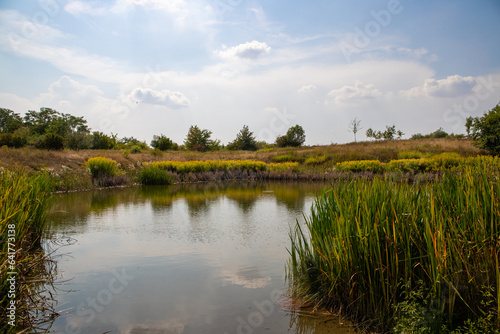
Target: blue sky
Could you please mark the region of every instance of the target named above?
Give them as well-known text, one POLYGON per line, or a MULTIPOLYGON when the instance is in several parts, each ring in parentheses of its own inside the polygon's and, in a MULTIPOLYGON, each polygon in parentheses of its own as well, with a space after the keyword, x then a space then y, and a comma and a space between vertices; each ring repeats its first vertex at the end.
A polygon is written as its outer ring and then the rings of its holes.
POLYGON ((441 127, 449 132, 463 133, 466 116, 479 116, 500 102, 500 2, 496 0, 471 1, 443 0, 336 1, 230 0, 106 0, 87 1, 65 0, 42 0, 38 1, 0 1, 0 107, 8 108, 23 115, 27 111, 47 107, 86 118, 93 130, 150 141, 155 134, 164 134, 179 143, 183 142, 190 124, 211 130, 214 137, 227 144, 246 124, 259 140, 271 142, 293 125, 300 124, 306 130, 306 145, 343 143, 354 140, 347 126, 354 117, 361 120, 360 140, 365 140, 364 131, 369 128, 381 130, 393 123, 409 137, 415 133, 429 133, 441 127))

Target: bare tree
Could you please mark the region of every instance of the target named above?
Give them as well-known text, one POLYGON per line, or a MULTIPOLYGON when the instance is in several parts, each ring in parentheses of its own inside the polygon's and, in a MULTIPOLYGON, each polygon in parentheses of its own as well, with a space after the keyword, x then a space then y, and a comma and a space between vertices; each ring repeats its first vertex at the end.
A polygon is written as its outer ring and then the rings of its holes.
POLYGON ((361 121, 356 118, 349 123, 349 131, 353 133, 354 135, 355 142, 357 141, 356 139, 356 135, 358 131, 362 129, 362 127, 360 127, 360 123, 361 121))

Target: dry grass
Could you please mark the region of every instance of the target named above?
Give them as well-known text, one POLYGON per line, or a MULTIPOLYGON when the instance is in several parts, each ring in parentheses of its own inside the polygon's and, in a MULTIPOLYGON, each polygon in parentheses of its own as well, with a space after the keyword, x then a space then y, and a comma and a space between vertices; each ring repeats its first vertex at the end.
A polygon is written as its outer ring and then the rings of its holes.
POLYGON ((47 151, 29 148, 16 149, 6 148, 0 149, 0 166, 7 168, 23 167, 30 171, 38 171, 45 167, 58 172, 64 169, 78 170, 84 167, 85 162, 90 158, 101 156, 117 161, 123 169, 129 170, 141 165, 143 162, 173 160, 175 161, 210 160, 256 160, 268 163, 275 162, 284 155, 293 161, 303 162, 310 157, 326 156, 325 166, 332 166, 338 162, 357 160, 379 160, 384 163, 396 158, 399 151, 413 150, 428 154, 437 154, 445 152, 456 152, 463 156, 474 156, 487 153, 471 145, 473 141, 466 139, 423 139, 419 140, 406 140, 350 143, 350 144, 295 148, 277 148, 267 152, 231 151, 201 152, 177 151, 170 151, 164 152, 160 155, 153 155, 149 150, 139 153, 123 154, 122 150, 47 151))

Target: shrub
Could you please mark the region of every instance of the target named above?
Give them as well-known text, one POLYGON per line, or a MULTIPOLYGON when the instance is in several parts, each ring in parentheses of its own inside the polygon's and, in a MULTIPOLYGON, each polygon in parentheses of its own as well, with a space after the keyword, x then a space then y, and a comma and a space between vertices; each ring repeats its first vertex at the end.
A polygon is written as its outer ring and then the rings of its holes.
POLYGON ((48 133, 41 137, 36 146, 40 149, 55 150, 62 150, 64 147, 64 138, 61 136, 57 134, 52 133, 48 133))
POLYGON ((318 165, 323 164, 328 160, 328 156, 324 155, 320 155, 322 156, 311 157, 307 158, 304 163, 307 165, 318 165))
POLYGON ((72 133, 68 133, 65 137, 65 141, 64 143, 66 148, 70 149, 75 150, 89 149, 92 148, 93 142, 93 136, 85 132, 74 132, 72 133))
POLYGON ((17 148, 26 145, 26 142, 20 137, 16 135, 9 133, 1 133, 0 136, 0 146, 16 147, 17 148))
POLYGON ((142 150, 141 149, 138 145, 134 145, 130 148, 130 152, 133 153, 141 153, 142 150))
POLYGON ((163 154, 163 152, 162 151, 158 149, 155 149, 150 152, 152 156, 162 156, 163 154))
POLYGON ((383 167, 380 161, 376 160, 362 160, 358 161, 349 161, 338 163, 337 164, 337 169, 340 171, 344 171, 359 172, 364 171, 381 172, 383 171, 383 167))
POLYGON ((92 139, 92 148, 95 149, 113 149, 116 144, 116 139, 105 134, 101 132, 96 131, 92 133, 93 138, 92 139))
POLYGON ((281 172, 289 170, 294 172, 299 170, 298 169, 299 164, 296 162, 286 162, 284 163, 273 163, 267 164, 266 169, 266 170, 276 172, 281 172))
POLYGON ((87 161, 86 165, 89 169, 91 173, 93 179, 98 179, 104 177, 112 177, 117 176, 120 172, 119 164, 114 160, 103 157, 94 157, 96 158, 91 158, 87 161))
POLYGON ((399 159, 418 159, 423 157, 423 154, 420 152, 412 150, 408 150, 406 151, 402 151, 398 152, 397 157, 399 159))

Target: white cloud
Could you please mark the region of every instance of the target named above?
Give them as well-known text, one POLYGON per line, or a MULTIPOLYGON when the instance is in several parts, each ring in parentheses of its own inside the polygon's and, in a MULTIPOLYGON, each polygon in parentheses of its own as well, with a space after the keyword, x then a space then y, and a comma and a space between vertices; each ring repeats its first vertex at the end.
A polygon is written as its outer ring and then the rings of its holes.
POLYGON ((51 84, 48 89, 48 92, 40 95, 42 104, 44 105, 48 102, 62 104, 69 106, 78 106, 87 105, 90 103, 94 102, 99 98, 103 96, 103 91, 96 86, 92 85, 86 85, 74 80, 68 76, 62 76, 59 80, 51 84))
POLYGON ((347 85, 340 88, 332 90, 328 93, 327 104, 331 101, 333 101, 336 103, 345 103, 354 102, 362 100, 373 99, 382 95, 382 93, 372 84, 368 84, 366 85, 359 81, 356 81, 354 86, 347 85))
POLYGON ((45 61, 64 72, 71 74, 75 74, 105 82, 119 82, 125 73, 119 69, 125 66, 120 64, 113 59, 96 55, 89 55, 83 50, 76 47, 68 46, 61 46, 67 43, 73 36, 64 33, 47 25, 37 24, 32 23, 28 18, 14 11, 0 11, 0 47, 12 53, 45 61))
POLYGON ((310 92, 316 90, 316 86, 312 84, 308 84, 310 85, 305 85, 298 89, 298 92, 301 93, 305 93, 310 92))
POLYGON ((64 7, 64 11, 65 10, 71 14, 74 15, 86 14, 95 16, 102 15, 106 14, 107 10, 106 8, 102 7, 94 7, 92 2, 85 2, 76 0, 68 2, 64 7))
POLYGON ((408 55, 412 57, 417 59, 421 58, 427 54, 428 53, 427 49, 423 48, 416 49, 412 49, 403 47, 399 47, 398 49, 397 47, 397 52, 408 55))
POLYGON ((256 59, 262 55, 270 53, 271 48, 265 43, 254 40, 250 42, 245 43, 229 48, 224 45, 223 50, 215 52, 221 57, 224 58, 235 58, 252 59, 256 59))
POLYGON ((399 94, 406 96, 414 96, 412 97, 423 96, 448 97, 456 97, 472 93, 473 89, 477 84, 476 79, 470 76, 466 77, 463 77, 459 75, 452 75, 454 76, 449 76, 445 79, 438 80, 432 79, 426 79, 422 87, 414 87, 408 90, 402 90, 399 94))
POLYGON ((182 93, 178 92, 174 92, 167 90, 162 90, 160 91, 152 89, 146 88, 137 88, 131 92, 130 97, 138 101, 139 102, 143 102, 148 104, 166 106, 173 109, 177 109, 182 108, 189 107, 191 103, 182 93))

